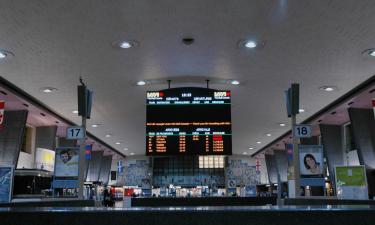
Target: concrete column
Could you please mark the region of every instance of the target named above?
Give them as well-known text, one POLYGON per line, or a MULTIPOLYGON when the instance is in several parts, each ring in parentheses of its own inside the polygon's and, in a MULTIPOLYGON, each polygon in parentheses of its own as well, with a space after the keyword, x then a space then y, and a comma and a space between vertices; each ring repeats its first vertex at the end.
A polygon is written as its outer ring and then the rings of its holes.
POLYGON ((105 185, 107 185, 109 181, 110 172, 111 168, 112 160, 112 155, 108 156, 103 156, 101 162, 100 172, 99 181, 100 181, 105 185))
POLYGON ((99 181, 99 177, 100 173, 101 163, 104 151, 92 151, 91 155, 91 159, 89 161, 88 166, 87 181, 99 181))
POLYGON ((351 122, 354 139, 357 150, 360 163, 370 169, 375 169, 375 153, 374 149, 375 145, 375 123, 373 111, 372 109, 368 109, 350 108, 348 110, 351 122))
POLYGON ((375 121, 373 111, 372 109, 368 109, 350 108, 348 110, 351 122, 354 139, 358 154, 359 160, 361 165, 365 165, 367 170, 367 177, 368 183, 369 193, 371 197, 375 195, 375 133, 375 121))
POLYGON ((27 119, 28 111, 24 110, 17 111, 5 111, 4 116, 4 121, 1 129, 0 130, 0 164, 17 166, 18 158, 22 146, 25 129, 27 119))
POLYGON ((334 167, 336 166, 340 166, 345 165, 344 158, 343 146, 342 127, 339 125, 328 125, 322 124, 321 123, 320 128, 322 139, 323 149, 327 162, 330 174, 331 180, 334 181, 334 167))
POLYGON ((277 175, 276 160, 274 155, 269 154, 265 154, 266 167, 267 167, 269 181, 272 185, 273 184, 277 183, 277 175))
POLYGON ((276 160, 276 165, 278 168, 278 172, 279 170, 281 182, 287 182, 287 178, 288 162, 287 155, 286 151, 280 150, 274 150, 275 162, 276 160))

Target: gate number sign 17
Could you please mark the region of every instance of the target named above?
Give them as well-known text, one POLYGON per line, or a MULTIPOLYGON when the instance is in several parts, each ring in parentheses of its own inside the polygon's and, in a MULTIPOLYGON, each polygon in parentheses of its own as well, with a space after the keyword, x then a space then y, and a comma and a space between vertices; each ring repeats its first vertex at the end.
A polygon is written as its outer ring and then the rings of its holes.
POLYGON ((70 127, 68 128, 67 129, 67 139, 82 139, 84 136, 84 131, 82 127, 70 127))

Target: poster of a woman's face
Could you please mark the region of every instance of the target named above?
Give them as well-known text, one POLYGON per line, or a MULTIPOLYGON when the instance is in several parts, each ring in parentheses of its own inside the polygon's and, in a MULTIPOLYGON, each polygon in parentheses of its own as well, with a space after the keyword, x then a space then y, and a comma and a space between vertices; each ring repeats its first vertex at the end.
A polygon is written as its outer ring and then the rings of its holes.
POLYGON ((309 170, 311 174, 319 174, 320 172, 320 166, 318 162, 317 164, 315 157, 311 154, 306 154, 304 157, 304 164, 306 169, 309 170))
POLYGON ((307 148, 300 149, 300 167, 301 175, 317 175, 322 174, 323 170, 322 171, 323 160, 323 156, 322 149, 315 148, 311 147, 305 147, 307 148))

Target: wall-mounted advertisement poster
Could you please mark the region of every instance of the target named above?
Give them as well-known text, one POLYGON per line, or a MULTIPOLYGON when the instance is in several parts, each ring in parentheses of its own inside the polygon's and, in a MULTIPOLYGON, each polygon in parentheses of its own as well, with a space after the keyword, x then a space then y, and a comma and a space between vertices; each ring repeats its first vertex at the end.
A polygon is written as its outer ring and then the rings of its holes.
POLYGON ((300 170, 301 175, 304 176, 311 176, 322 175, 323 173, 323 147, 320 145, 299 145, 300 170))
POLYGON ((78 177, 79 162, 78 157, 79 159, 79 149, 77 148, 63 148, 59 149, 56 149, 55 164, 55 174, 54 172, 55 177, 78 177))
POLYGON ((358 199, 367 200, 369 196, 368 195, 368 189, 366 175, 366 170, 364 166, 336 166, 335 169, 336 191, 338 198, 343 199, 358 199))
POLYGON ((76 188, 78 184, 79 162, 79 148, 75 147, 67 147, 63 148, 57 148, 55 152, 55 164, 54 175, 53 188, 76 188))
POLYGON ((13 176, 14 170, 12 166, 0 166, 0 203, 9 202, 11 201, 12 194, 13 176))
POLYGON ((53 172, 54 168, 55 158, 55 152, 51 150, 42 148, 37 148, 36 151, 36 156, 35 160, 36 166, 38 169, 41 169, 53 172))

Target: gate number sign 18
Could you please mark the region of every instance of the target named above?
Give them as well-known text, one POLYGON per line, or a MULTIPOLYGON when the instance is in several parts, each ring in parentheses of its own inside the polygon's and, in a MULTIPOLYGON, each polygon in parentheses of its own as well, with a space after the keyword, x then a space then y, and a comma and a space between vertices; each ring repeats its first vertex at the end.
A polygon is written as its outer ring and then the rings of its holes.
POLYGON ((85 134, 83 127, 79 127, 78 126, 74 127, 68 127, 67 129, 67 133, 66 138, 69 139, 80 139, 84 138, 84 132, 85 134))
POLYGON ((311 133, 311 126, 309 125, 296 125, 294 128, 294 133, 295 137, 304 138, 308 138, 312 136, 311 133))

